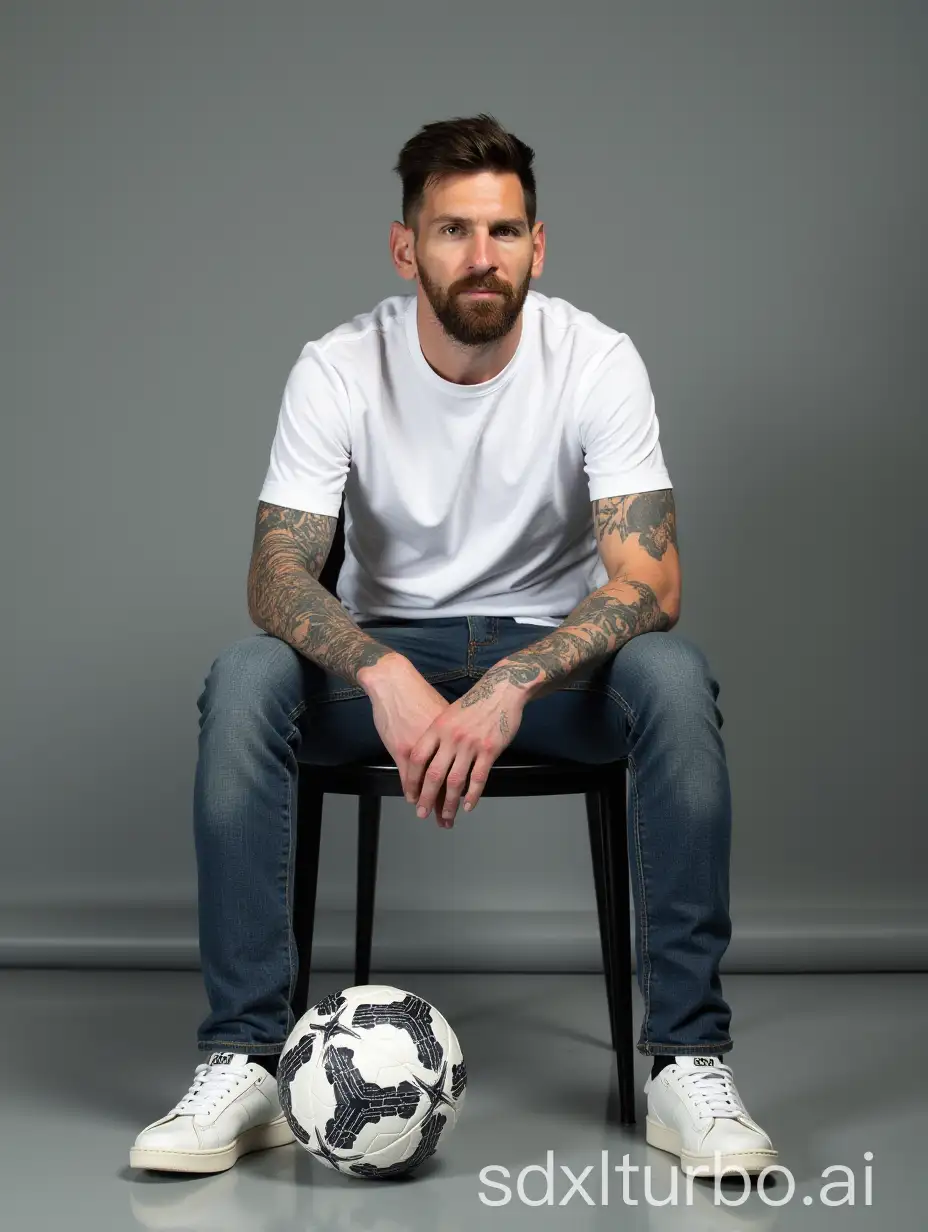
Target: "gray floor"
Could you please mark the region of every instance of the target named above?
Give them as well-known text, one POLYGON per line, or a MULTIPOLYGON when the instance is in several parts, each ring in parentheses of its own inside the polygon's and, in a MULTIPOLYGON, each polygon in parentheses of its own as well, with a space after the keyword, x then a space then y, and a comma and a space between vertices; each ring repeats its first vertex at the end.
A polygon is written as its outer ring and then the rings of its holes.
MULTIPOLYGON (((772 1229, 922 1229, 927 1225, 922 1194, 928 1036, 928 975, 727 975, 735 1048, 727 1057, 749 1111, 770 1133, 796 1188, 781 1173, 737 1207, 716 1206, 713 1182, 696 1182, 690 1199, 681 1182, 676 1204, 656 1206, 669 1195, 677 1161, 643 1143, 644 1081, 650 1063, 638 1056, 638 1125, 632 1130, 615 1125, 615 1072, 607 1040, 603 981, 596 976, 376 974, 375 978, 415 991, 439 1007, 457 1031, 468 1067, 468 1097, 459 1125, 413 1180, 383 1184, 343 1177, 318 1165, 298 1143, 242 1158, 227 1174, 189 1177, 139 1172, 128 1167, 128 1150, 138 1130, 167 1111, 185 1092, 198 1059, 194 1032, 207 1007, 198 973, 41 970, 0 970, 0 1004, 4 1045, 0 1059, 0 1225, 18 1232, 145 1229, 251 1232, 328 1229, 350 1232, 552 1227, 744 1232, 772 1229), (554 1152, 553 1205, 531 1206, 519 1198, 515 1179, 525 1165, 542 1164, 554 1152), (820 1200, 825 1185, 847 1179, 848 1172, 821 1173, 834 1164, 850 1170, 855 1183, 854 1205, 829 1207, 820 1200), (511 1198, 505 1206, 484 1205, 505 1195, 480 1180, 480 1170, 491 1163, 509 1169, 511 1198), (626 1201, 620 1174, 613 1172, 605 1195, 600 1182, 603 1150, 610 1169, 630 1155, 626 1201), (584 1184, 592 1206, 576 1191, 566 1206, 559 1205, 571 1185, 560 1165, 576 1174, 593 1165, 584 1184), (871 1204, 866 1205, 866 1152, 871 1152, 871 1204)), ((353 982, 349 974, 320 973, 311 986, 312 1001, 353 982)), ((532 1201, 544 1196, 545 1179, 537 1170, 526 1178, 524 1193, 532 1201)), ((740 1180, 724 1181, 723 1196, 731 1201, 743 1193, 740 1180)), ((824 1192, 834 1202, 848 1194, 844 1186, 824 1192)))

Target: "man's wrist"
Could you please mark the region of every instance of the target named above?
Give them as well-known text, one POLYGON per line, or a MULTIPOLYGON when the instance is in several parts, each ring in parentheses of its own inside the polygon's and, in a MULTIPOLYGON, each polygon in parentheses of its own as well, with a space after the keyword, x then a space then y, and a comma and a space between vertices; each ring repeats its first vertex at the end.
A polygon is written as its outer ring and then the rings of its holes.
POLYGON ((539 667, 535 664, 524 664, 513 658, 505 658, 492 665, 481 677, 474 689, 480 689, 481 694, 487 695, 491 692, 500 692, 501 697, 504 693, 508 703, 523 706, 537 694, 541 684, 539 677, 539 667))
POLYGON ((371 697, 386 684, 394 682, 405 674, 412 665, 406 657, 397 651, 389 650, 373 663, 361 668, 357 673, 358 684, 371 697))

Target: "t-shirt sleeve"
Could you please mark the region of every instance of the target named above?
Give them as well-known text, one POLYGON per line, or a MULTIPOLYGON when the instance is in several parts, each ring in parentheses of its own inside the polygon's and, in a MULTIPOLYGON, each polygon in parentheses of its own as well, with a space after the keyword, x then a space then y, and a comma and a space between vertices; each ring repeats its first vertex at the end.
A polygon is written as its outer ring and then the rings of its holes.
POLYGON ((290 372, 282 398, 266 476, 258 498, 263 501, 308 512, 338 516, 351 457, 347 392, 334 369, 310 343, 290 372))
POLYGON ((662 453, 659 437, 659 425, 653 394, 645 364, 630 338, 624 334, 598 363, 578 408, 578 425, 591 501, 609 497, 671 488, 672 484, 662 453))

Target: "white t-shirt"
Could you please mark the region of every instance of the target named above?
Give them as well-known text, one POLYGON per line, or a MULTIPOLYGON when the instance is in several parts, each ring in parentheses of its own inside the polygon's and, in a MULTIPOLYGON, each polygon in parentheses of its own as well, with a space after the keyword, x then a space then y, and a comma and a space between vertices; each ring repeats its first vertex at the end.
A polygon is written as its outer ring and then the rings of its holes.
POLYGON ((629 337, 563 300, 529 290, 523 309, 523 327, 517 351, 503 370, 486 382, 463 386, 440 377, 425 360, 418 337, 415 295, 393 295, 304 347, 286 382, 260 501, 336 517, 345 498, 345 556, 336 595, 354 620, 368 616, 416 619, 466 615, 512 616, 521 622, 557 626, 586 596, 609 580, 596 543, 591 506, 594 499, 672 488, 659 443, 659 425, 646 366, 629 337))

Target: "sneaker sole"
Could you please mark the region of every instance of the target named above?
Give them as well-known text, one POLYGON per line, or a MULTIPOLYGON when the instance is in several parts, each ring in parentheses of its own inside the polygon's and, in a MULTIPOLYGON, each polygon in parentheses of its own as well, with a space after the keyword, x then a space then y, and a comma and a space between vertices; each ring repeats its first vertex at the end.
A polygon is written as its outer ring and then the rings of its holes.
MULTIPOLYGON (((684 1170, 700 1168, 704 1170, 701 1175, 716 1176, 714 1156, 702 1156, 683 1150, 679 1133, 647 1116, 646 1121, 646 1141, 650 1145, 677 1156, 684 1170)), ((775 1149, 722 1155, 720 1159, 720 1173, 726 1169, 741 1168, 750 1175, 755 1175, 778 1160, 778 1153, 775 1149)))
POLYGON ((296 1139, 283 1113, 275 1121, 255 1126, 241 1134, 226 1147, 200 1151, 175 1151, 163 1149, 130 1148, 129 1165, 134 1168, 164 1171, 210 1173, 225 1171, 233 1166, 239 1157, 245 1154, 261 1150, 286 1145, 296 1139))

